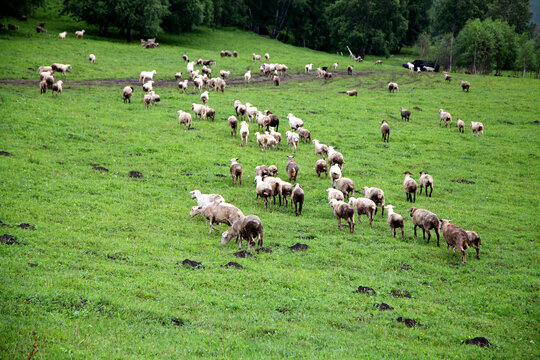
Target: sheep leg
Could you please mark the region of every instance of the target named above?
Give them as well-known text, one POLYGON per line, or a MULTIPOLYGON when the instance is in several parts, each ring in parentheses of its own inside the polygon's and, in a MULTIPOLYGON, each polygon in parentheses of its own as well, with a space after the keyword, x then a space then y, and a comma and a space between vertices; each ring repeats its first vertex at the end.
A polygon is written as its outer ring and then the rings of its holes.
POLYGON ((439 240, 439 229, 437 227, 433 230, 435 230, 437 238, 437 246, 440 247, 439 240))
POLYGON ((414 225, 414 236, 416 239, 417 235, 417 225, 414 225))
POLYGON ((273 206, 271 200, 270 202, 270 212, 274 211, 273 210, 273 206))
POLYGON ((372 210, 368 216, 370 224, 371 229, 372 227, 372 223, 374 214, 372 210))
POLYGON ((402 237, 402 241, 404 241, 404 228, 402 225, 401 229, 402 237))
POLYGON ((341 231, 342 227, 341 223, 341 219, 339 216, 338 218, 338 229, 340 229, 341 231))
MULTIPOLYGON (((428 238, 427 243, 429 243, 431 236, 429 229, 428 231, 428 238)), ((425 240, 425 235, 424 238, 425 240)), ((425 234, 425 231, 424 232, 425 234)))
POLYGON ((453 253, 453 255, 454 257, 456 253, 456 249, 454 245, 452 249, 453 253))
MULTIPOLYGON (((430 198, 433 190, 433 186, 431 185, 430 185, 430 192, 429 196, 430 198)), ((427 192, 427 187, 426 189, 426 194, 427 192)))
MULTIPOLYGON (((420 187, 419 195, 423 194, 422 193, 423 186, 420 187)), ((426 196, 427 194, 427 187, 426 189, 426 196)))
POLYGON ((210 225, 211 229, 210 230, 210 234, 212 234, 212 230, 214 230, 219 233, 219 231, 213 224, 213 219, 210 220, 210 225))
POLYGON ((450 253, 449 249, 450 245, 448 243, 447 246, 447 253, 449 254, 450 253))
POLYGON ((279 205, 282 206, 282 198, 281 194, 278 194, 279 198, 279 205))
POLYGON ((476 251, 476 257, 479 261, 480 260, 479 255, 479 246, 478 245, 474 246, 474 247, 476 251))
POLYGON ((256 197, 257 205, 259 205, 259 195, 258 193, 256 197))

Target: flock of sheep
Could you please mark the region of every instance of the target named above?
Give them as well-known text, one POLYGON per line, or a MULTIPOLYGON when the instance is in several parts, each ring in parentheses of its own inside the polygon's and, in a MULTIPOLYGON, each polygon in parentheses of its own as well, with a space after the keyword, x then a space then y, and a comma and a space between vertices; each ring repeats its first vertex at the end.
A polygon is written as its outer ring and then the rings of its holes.
MULTIPOLYGON (((348 223, 350 232, 354 233, 355 222, 354 217, 356 212, 358 225, 361 215, 366 215, 371 226, 380 204, 382 217, 386 208, 388 225, 392 236, 396 236, 397 229, 401 230, 402 240, 404 236, 403 217, 394 211, 394 206, 385 204, 384 190, 374 187, 362 187, 363 198, 354 198, 355 185, 352 179, 342 176, 344 157, 331 146, 325 145, 316 139, 311 140, 311 132, 304 127, 304 121, 290 112, 287 116, 290 131, 286 132, 287 145, 294 153, 298 151, 300 140, 306 143, 311 141, 314 146, 315 154, 321 157, 315 161, 315 171, 318 177, 323 173, 330 176, 332 187, 327 188, 328 202, 332 209, 333 215, 338 221, 338 228, 342 229, 342 220, 348 223)), ((257 253, 263 245, 263 226, 260 218, 254 215, 245 216, 240 209, 226 202, 222 196, 217 194, 203 194, 197 189, 190 193, 197 203, 190 211, 190 216, 202 215, 210 221, 210 233, 217 230, 213 224, 227 224, 231 228, 222 234, 222 245, 226 244, 235 236, 241 249, 243 239, 247 241, 249 252, 257 239, 257 253)), ((305 197, 304 192, 297 179, 300 169, 293 156, 288 156, 286 171, 289 182, 279 179, 277 166, 256 166, 254 179, 257 205, 261 197, 266 209, 270 203, 270 213, 278 198, 280 206, 294 205, 296 217, 301 215, 305 197)), ((235 116, 230 116, 227 122, 233 137, 237 136, 238 119, 242 120, 240 126, 241 146, 247 146, 250 132, 249 124, 254 121, 260 130, 255 133, 258 147, 264 152, 268 148, 279 149, 282 137, 279 131, 279 118, 269 110, 261 111, 250 103, 244 104, 235 98, 234 103, 235 116)), ((431 230, 435 231, 439 247, 439 230, 443 231, 448 251, 451 246, 455 255, 456 248, 462 255, 462 261, 466 263, 465 252, 469 246, 475 247, 479 259, 480 238, 477 233, 463 229, 427 210, 411 207, 410 212, 413 221, 415 238, 417 227, 428 233, 428 244, 431 237, 431 230)), ((187 55, 183 55, 194 89, 199 89, 201 104, 192 103, 192 112, 201 119, 215 119, 215 110, 207 106, 211 90, 224 92, 231 71, 220 70, 220 77, 210 78, 216 61, 199 59, 191 63, 187 55), (197 64, 203 68, 195 70, 197 64)), ((61 94, 63 81, 54 81, 54 72, 60 72, 65 76, 72 66, 56 63, 49 66, 42 66, 38 69, 40 76, 40 89, 43 94, 48 88, 56 95, 61 94)), ((162 100, 155 92, 153 78, 157 71, 142 71, 138 77, 144 91, 143 100, 146 110, 162 100)), ((279 86, 280 75, 284 75, 288 69, 287 65, 263 63, 260 67, 261 76, 271 76, 274 83, 279 86)), ((415 202, 419 185, 406 170, 403 185, 407 201, 415 202)), ((433 176, 420 171, 420 194, 425 188, 425 195, 431 197, 433 190, 433 176)), ((231 161, 230 172, 235 185, 242 185, 243 167, 234 157, 231 161)), ((193 120, 190 112, 178 110, 179 123, 189 130, 193 120)), ((318 67, 315 75, 320 78, 330 79, 335 76, 326 67, 318 67)), ((452 116, 440 108, 440 123, 451 127, 452 116)), ((131 103, 134 86, 126 86, 123 90, 123 101, 131 103)), ((389 142, 390 127, 384 119, 381 126, 383 141, 389 142)), ((483 123, 471 122, 473 134, 483 133, 483 123)), ((401 107, 401 120, 410 121, 411 111, 401 107)), ((237 51, 222 50, 219 56, 238 57, 237 51)), ((145 47, 157 47, 154 38, 140 43, 145 47)), ((178 90, 187 91, 188 79, 178 82, 178 90)), ((399 92, 398 83, 390 82, 388 86, 389 92, 399 92)), ((464 132, 464 122, 458 117, 457 124, 459 132, 464 132)), ((469 91, 470 83, 461 81, 460 85, 464 91, 469 91)), ((244 82, 249 83, 252 71, 247 71, 244 76, 244 82)), ((313 64, 306 64, 305 73, 312 72, 313 64)), ((356 89, 345 92, 350 96, 358 96, 356 89)), ((253 53, 252 61, 262 60, 261 56, 253 53)), ((90 63, 95 63, 96 57, 92 53, 89 57, 90 63)), ((175 80, 182 79, 182 72, 175 73, 175 80)), ((347 66, 347 72, 351 74, 354 66, 347 66)), ((84 36, 84 30, 76 34, 77 38, 84 36)), ((451 76, 445 73, 445 80, 451 81, 451 76)), ((339 63, 333 63, 333 67, 336 72, 339 63)), ((267 52, 264 57, 267 61, 271 58, 267 52)), ((66 33, 60 33, 59 38, 65 38, 66 33)), ((364 59, 355 58, 359 63, 364 59)), ((383 64, 379 59, 375 64, 383 64)))

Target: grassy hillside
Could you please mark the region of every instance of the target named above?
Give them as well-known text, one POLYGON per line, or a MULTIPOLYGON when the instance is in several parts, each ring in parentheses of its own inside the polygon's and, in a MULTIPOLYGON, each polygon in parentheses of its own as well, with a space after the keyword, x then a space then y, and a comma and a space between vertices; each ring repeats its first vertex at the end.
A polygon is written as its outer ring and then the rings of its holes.
POLYGON ((216 122, 195 120, 191 131, 179 128, 176 111, 200 102, 198 93, 179 94, 171 85, 155 86, 163 103, 146 112, 140 87, 136 87, 132 105, 121 103, 122 86, 110 81, 83 83, 90 79, 136 78, 141 70, 157 70, 157 80, 170 79, 176 71, 186 71, 181 55, 217 59, 216 71, 229 68, 237 78, 248 68, 257 69, 249 54, 270 52, 272 61, 288 64, 292 73, 303 71, 304 64, 329 65, 338 60, 341 71, 351 62, 345 57, 296 48, 236 30, 202 30, 180 37, 164 36, 158 49, 143 49, 138 45, 94 37, 91 30, 84 40, 55 38, 58 32, 83 28, 61 19, 48 22, 49 35, 35 35, 33 18, 16 33, 0 33, 0 67, 4 80, 0 84, 0 149, 12 156, 0 156, 1 234, 16 236, 20 244, 0 244, 3 277, 0 283, 0 355, 6 359, 26 358, 36 344, 43 359, 84 358, 164 358, 186 356, 198 358, 386 358, 421 359, 536 358, 538 351, 539 225, 537 221, 540 135, 538 129, 538 80, 454 75, 453 83, 444 83, 441 74, 409 75, 399 64, 412 59, 393 58, 376 68, 371 57, 354 68, 364 76, 340 76, 329 82, 314 78, 286 81, 278 88, 268 82, 228 87, 224 94, 210 93, 209 105, 217 110, 216 122), (316 158, 312 145, 301 144, 296 159, 300 167, 299 181, 306 193, 303 215, 296 218, 290 208, 276 206, 271 214, 255 202, 254 172, 257 164, 277 165, 284 180, 288 150, 260 152, 255 145, 256 125, 252 123, 249 146, 241 149, 238 138, 231 138, 226 120, 234 112, 233 99, 250 102, 260 109, 270 109, 281 118, 280 133, 288 130, 286 115, 290 112, 303 119, 313 138, 338 147, 345 157, 344 175, 353 179, 358 190, 365 186, 380 187, 405 220, 405 240, 391 238, 386 219, 377 214, 372 230, 363 216, 354 234, 338 229, 325 195, 331 180, 317 178, 313 169, 316 158), (470 248, 465 265, 445 251, 445 243, 414 238, 402 184, 404 171, 428 171, 436 180, 432 199, 419 195, 416 204, 481 235, 483 243, 478 261, 470 248), (218 193, 248 214, 258 214, 265 228, 264 246, 273 252, 262 252, 254 258, 235 258, 236 244, 220 245, 220 235, 210 234, 207 220, 189 217, 190 191, 197 188, 206 193, 218 193), (74 65, 59 98, 39 94, 38 84, 15 84, 20 79, 37 79, 27 68, 56 61, 74 65), (486 128, 484 138, 439 126, 439 107, 466 121, 482 121, 486 128), (245 169, 244 184, 234 188, 229 175, 229 160, 237 156, 245 169), (488 348, 463 345, 464 339, 484 336, 495 346, 488 348), (391 128, 390 143, 381 143, 380 120, 387 119, 391 128), (239 50, 239 59, 218 58, 221 49, 239 50), (400 121, 400 105, 414 111, 410 123, 400 121), (400 316, 417 320, 422 326, 409 328, 395 320, 400 316), (181 265, 185 258, 202 262, 205 268, 194 270, 181 265), (390 79, 399 83, 400 92, 390 95, 385 86, 390 79), (472 81, 471 93, 461 92, 459 78, 472 81), (300 242, 309 246, 307 251, 292 252, 288 247, 300 242), (356 293, 358 286, 373 287, 375 295, 356 293), (407 290, 412 297, 393 297, 391 290, 407 290), (384 302, 395 308, 391 311, 379 311, 375 305, 384 302), (355 99, 340 92, 354 88, 360 92, 355 99), (231 261, 241 264, 244 270, 221 267, 231 261), (90 51, 97 55, 97 64, 87 63, 90 51), (142 172, 142 179, 128 176, 132 170, 142 172), (18 227, 28 222, 35 230, 18 227), (94 170, 94 163, 110 171, 94 170))

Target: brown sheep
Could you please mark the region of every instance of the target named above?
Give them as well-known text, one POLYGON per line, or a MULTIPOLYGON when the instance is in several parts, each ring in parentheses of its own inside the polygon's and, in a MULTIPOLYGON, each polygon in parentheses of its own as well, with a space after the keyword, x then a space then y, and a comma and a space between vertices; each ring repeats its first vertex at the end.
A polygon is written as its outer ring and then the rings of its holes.
POLYGON ((449 247, 452 245, 454 257, 456 249, 461 252, 462 256, 461 258, 463 263, 466 263, 466 251, 468 248, 468 236, 466 232, 461 228, 457 226, 449 223, 452 220, 442 219, 440 221, 440 227, 443 232, 443 236, 447 244, 447 250, 449 253, 449 247))
POLYGON ((437 246, 440 246, 439 239, 439 231, 440 223, 439 219, 437 215, 424 209, 418 209, 413 206, 410 210, 410 215, 413 219, 414 231, 414 236, 417 237, 417 227, 420 227, 423 231, 423 237, 425 240, 425 233, 427 230, 428 236, 427 243, 429 243, 431 237, 430 232, 431 229, 434 229, 437 237, 437 246))
POLYGON ((354 194, 354 184, 353 180, 344 177, 340 177, 337 181, 336 184, 336 188, 342 192, 348 200, 349 196, 354 194))
POLYGON ((323 174, 323 171, 326 175, 326 178, 328 178, 328 170, 326 161, 322 159, 318 159, 315 165, 315 170, 317 174, 317 175, 319 179, 322 172, 323 174))
POLYGON ((243 170, 242 165, 237 162, 239 160, 236 158, 232 158, 231 161, 230 172, 235 185, 236 185, 238 181, 240 185, 242 184, 242 180, 243 170))
POLYGON ((224 223, 230 226, 240 218, 244 216, 241 210, 231 204, 225 203, 212 203, 206 206, 193 206, 190 212, 191 217, 202 214, 204 217, 210 221, 210 235, 213 230, 219 233, 219 230, 213 224, 220 224, 224 223))
POLYGON ((298 130, 299 137, 303 139, 304 143, 309 143, 307 142, 311 141, 311 136, 310 131, 302 127, 300 127, 296 130, 298 130))
POLYGON ((235 116, 230 116, 228 119, 228 123, 231 130, 231 136, 232 136, 236 137, 238 122, 238 121, 235 116))
POLYGON ((411 111, 402 107, 401 108, 401 116, 402 120, 410 121, 411 111))
POLYGON ((297 163, 294 160, 294 156, 288 156, 288 162, 286 167, 286 171, 288 175, 289 181, 289 182, 294 181, 296 182, 296 179, 299 171, 299 167, 297 163))
POLYGON ((393 211, 394 207, 395 206, 389 205, 388 205, 384 207, 387 209, 388 213, 388 217, 387 221, 391 231, 391 236, 395 237, 396 235, 396 230, 397 228, 401 228, 402 236, 402 240, 404 240, 404 232, 403 217, 393 211))
POLYGON ((248 251, 251 251, 251 246, 255 242, 252 240, 256 237, 258 239, 257 246, 257 253, 259 253, 259 249, 263 246, 263 226, 260 218, 255 215, 248 215, 237 220, 231 227, 231 228, 222 234, 222 245, 226 245, 232 238, 236 237, 239 244, 239 249, 241 249, 243 239, 247 240, 248 247, 248 251))
POLYGON ((360 224, 360 215, 363 214, 367 215, 371 228, 372 226, 373 217, 378 206, 372 200, 365 198, 360 198, 350 197, 349 201, 349 205, 350 205, 356 210, 358 215, 357 224, 360 224))
POLYGON ((302 211, 302 208, 304 200, 304 192, 303 190, 298 183, 296 183, 291 195, 291 200, 292 204, 294 204, 295 208, 295 212, 296 216, 301 215, 302 211))
POLYGON ((344 219, 349 225, 351 235, 354 232, 354 209, 348 204, 342 201, 339 201, 335 199, 331 199, 329 203, 333 210, 334 217, 337 217, 338 221, 338 229, 342 229, 341 219, 344 219))
POLYGON ((466 231, 466 232, 468 236, 468 244, 476 250, 476 257, 479 261, 479 247, 481 244, 481 240, 479 236, 476 232, 472 231, 466 231))
POLYGON ((388 124, 385 119, 382 121, 381 130, 383 141, 384 142, 389 142, 390 129, 388 124))
MULTIPOLYGON (((365 197, 373 201, 376 205, 381 204, 382 216, 384 216, 385 202, 385 198, 383 190, 373 187, 363 187, 363 192, 365 197)), ((377 210, 376 208, 375 213, 376 215, 378 208, 377 210)))
POLYGON ((405 176, 404 180, 403 185, 406 195, 406 201, 414 202, 416 201, 417 189, 418 186, 416 182, 413 178, 411 178, 412 173, 408 171, 407 171, 403 173, 405 176), (413 198, 413 193, 414 195, 414 201, 413 198))

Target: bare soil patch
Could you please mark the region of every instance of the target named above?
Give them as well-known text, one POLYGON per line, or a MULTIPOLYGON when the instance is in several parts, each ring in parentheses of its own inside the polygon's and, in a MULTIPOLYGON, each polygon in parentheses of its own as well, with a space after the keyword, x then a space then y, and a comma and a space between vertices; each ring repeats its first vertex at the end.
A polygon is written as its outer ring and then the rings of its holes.
POLYGON ((294 245, 290 247, 289 248, 293 251, 303 251, 308 249, 309 247, 309 246, 305 244, 298 243, 294 245))
POLYGON ((368 294, 374 295, 375 294, 375 290, 373 288, 364 286, 359 286, 357 290, 355 292, 359 293, 368 294))
POLYGON ((100 171, 108 172, 110 171, 106 168, 102 166, 99 165, 101 164, 92 164, 92 168, 95 170, 100 171))
POLYGON ((416 321, 412 319, 400 317, 398 317, 397 320, 399 322, 403 322, 407 327, 411 328, 417 326, 421 326, 421 324, 416 321))
POLYGON ((410 292, 408 290, 404 289, 394 289, 396 290, 391 290, 392 297, 393 296, 397 298, 411 298, 410 292))
POLYGON ((142 178, 143 176, 143 174, 141 172, 137 171, 130 171, 129 174, 130 177, 135 178, 142 178))
POLYGON ((382 311, 390 311, 395 309, 391 306, 385 303, 379 303, 381 304, 376 304, 376 308, 377 308, 382 311))
POLYGON ((204 268, 204 267, 201 262, 193 261, 189 259, 185 259, 182 263, 183 266, 189 266, 193 268, 204 268))
POLYGON ((243 266, 235 262, 230 262, 225 265, 222 265, 222 267, 227 267, 225 268, 233 267, 237 269, 243 269, 243 266))
POLYGON ((3 234, 5 235, 0 236, 0 243, 2 243, 8 245, 19 244, 19 242, 17 238, 13 236, 8 234, 3 234))
POLYGON ((476 337, 472 339, 468 339, 464 341, 465 344, 474 345, 476 345, 480 347, 490 347, 492 344, 484 337, 476 337))

